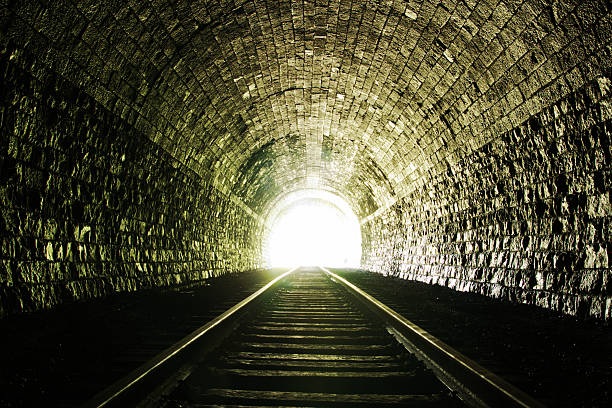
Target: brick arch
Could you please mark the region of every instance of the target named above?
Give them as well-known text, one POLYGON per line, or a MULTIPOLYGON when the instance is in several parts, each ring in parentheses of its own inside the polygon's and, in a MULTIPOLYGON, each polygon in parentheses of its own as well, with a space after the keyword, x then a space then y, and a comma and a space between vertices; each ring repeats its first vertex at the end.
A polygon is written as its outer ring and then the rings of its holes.
POLYGON ((263 209, 277 196, 303 187, 341 192, 361 217, 366 239, 364 266, 466 289, 542 305, 576 314, 609 316, 610 302, 604 283, 609 280, 607 221, 609 217, 609 171, 610 7, 607 1, 406 1, 335 0, 161 1, 10 2, 2 6, 0 30, 5 96, 2 137, 6 210, 1 226, 21 250, 11 250, 4 271, 5 310, 38 308, 71 299, 192 280, 257 266, 261 250, 257 237, 263 209))

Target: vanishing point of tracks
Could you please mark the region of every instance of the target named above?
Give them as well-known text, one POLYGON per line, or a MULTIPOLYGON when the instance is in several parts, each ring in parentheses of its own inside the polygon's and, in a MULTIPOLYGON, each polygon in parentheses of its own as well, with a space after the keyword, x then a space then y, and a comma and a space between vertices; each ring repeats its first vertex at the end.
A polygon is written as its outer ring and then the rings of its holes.
POLYGON ((417 407, 540 407, 539 403, 438 340, 340 277, 323 268, 301 268, 283 274, 254 294, 94 397, 86 406, 113 406, 199 407, 214 406, 360 407, 406 406, 417 407))

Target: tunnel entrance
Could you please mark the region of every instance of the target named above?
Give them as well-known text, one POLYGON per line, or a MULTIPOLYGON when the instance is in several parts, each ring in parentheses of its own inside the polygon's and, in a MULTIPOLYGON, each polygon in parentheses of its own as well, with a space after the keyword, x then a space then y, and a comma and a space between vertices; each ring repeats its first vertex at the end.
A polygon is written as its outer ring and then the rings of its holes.
POLYGON ((273 267, 291 267, 301 265, 319 265, 333 267, 359 267, 361 259, 361 235, 359 222, 357 217, 345 201, 339 197, 331 194, 325 197, 319 196, 309 196, 295 199, 288 204, 286 199, 273 211, 268 219, 268 232, 265 242, 267 264, 273 267))

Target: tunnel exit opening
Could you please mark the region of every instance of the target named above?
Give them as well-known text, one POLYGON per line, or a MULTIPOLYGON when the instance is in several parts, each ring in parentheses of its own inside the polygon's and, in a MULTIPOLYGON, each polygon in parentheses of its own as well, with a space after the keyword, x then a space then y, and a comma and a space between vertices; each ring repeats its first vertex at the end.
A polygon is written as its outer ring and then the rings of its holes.
POLYGON ((359 267, 361 259, 361 234, 358 219, 348 205, 336 195, 336 200, 332 201, 315 197, 309 197, 298 199, 278 210, 268 223, 268 234, 265 245, 266 251, 266 263, 273 267, 291 267, 303 265, 318 265, 332 267, 359 267))

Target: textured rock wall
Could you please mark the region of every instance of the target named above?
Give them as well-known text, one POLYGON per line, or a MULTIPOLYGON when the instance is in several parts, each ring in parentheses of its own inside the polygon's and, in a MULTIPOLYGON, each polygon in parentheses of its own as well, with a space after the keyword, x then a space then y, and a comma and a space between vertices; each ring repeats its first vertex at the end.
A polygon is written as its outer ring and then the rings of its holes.
POLYGON ((105 109, 90 96, 74 86, 66 79, 50 73, 22 50, 5 41, 0 46, 0 71, 3 77, 0 106, 0 315, 49 307, 67 301, 95 297, 118 291, 127 291, 199 281, 219 274, 244 270, 255 267, 261 256, 258 237, 254 235, 259 222, 233 201, 177 162, 168 154, 137 131, 130 123, 105 109))
POLYGON ((363 224, 365 243, 363 261, 365 268, 462 290, 538 305, 573 315, 612 319, 612 284, 610 231, 612 214, 610 191, 612 185, 610 149, 610 137, 612 133, 611 82, 609 77, 600 77, 464 158, 456 165, 436 174, 428 173, 420 188, 400 200, 386 212, 363 224))

